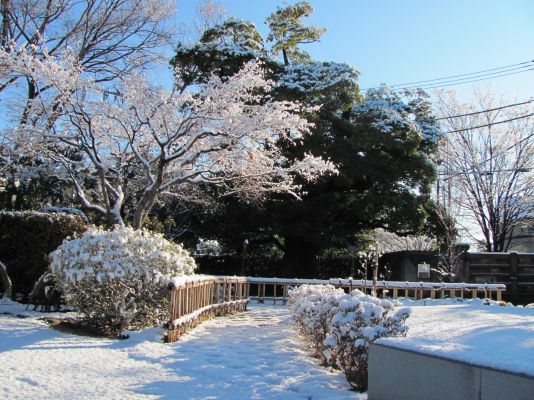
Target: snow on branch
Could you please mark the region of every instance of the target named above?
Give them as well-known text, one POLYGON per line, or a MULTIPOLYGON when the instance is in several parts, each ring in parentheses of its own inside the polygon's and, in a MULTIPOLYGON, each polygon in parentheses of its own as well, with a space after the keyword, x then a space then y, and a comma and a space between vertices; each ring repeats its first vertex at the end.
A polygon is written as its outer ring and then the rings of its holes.
MULTIPOLYGON (((68 172, 82 205, 107 215, 111 222, 122 224, 123 199, 133 196, 137 199, 131 216, 135 227, 141 227, 149 211, 162 193, 193 184, 206 183, 218 184, 228 192, 251 198, 261 198, 268 192, 286 192, 298 196, 299 186, 293 181, 298 174, 310 181, 325 173, 336 173, 336 167, 330 162, 307 153, 301 161, 291 162, 283 156, 279 142, 292 143, 309 132, 309 123, 299 115, 303 108, 299 103, 266 99, 262 93, 267 93, 273 84, 263 78, 262 65, 258 62, 250 62, 231 78, 223 80, 215 76, 206 83, 187 91, 169 90, 153 85, 143 75, 131 75, 115 88, 117 95, 114 99, 106 99, 104 88, 82 79, 79 66, 73 62, 51 57, 47 66, 37 59, 32 62, 31 53, 23 52, 22 67, 16 59, 12 69, 28 75, 37 69, 45 71, 43 84, 52 85, 63 96, 59 110, 41 100, 41 111, 31 111, 41 116, 56 114, 44 124, 20 127, 27 135, 38 139, 44 154, 60 162, 68 172), (83 187, 89 176, 94 184, 91 188, 83 187), (67 150, 75 150, 77 157, 66 157, 67 150), (53 75, 59 70, 56 76, 65 76, 64 80, 56 81, 53 75)), ((3 52, 6 59, 14 56, 3 52)))
POLYGON ((284 73, 277 85, 301 92, 321 92, 345 83, 351 83, 356 84, 359 73, 356 69, 346 64, 330 62, 312 62, 314 63, 298 64, 286 66, 284 73))
POLYGON ((383 229, 376 229, 375 232, 377 242, 381 251, 385 253, 409 250, 431 251, 435 249, 437 245, 436 240, 425 235, 414 235, 400 236, 392 232, 387 231, 383 229))

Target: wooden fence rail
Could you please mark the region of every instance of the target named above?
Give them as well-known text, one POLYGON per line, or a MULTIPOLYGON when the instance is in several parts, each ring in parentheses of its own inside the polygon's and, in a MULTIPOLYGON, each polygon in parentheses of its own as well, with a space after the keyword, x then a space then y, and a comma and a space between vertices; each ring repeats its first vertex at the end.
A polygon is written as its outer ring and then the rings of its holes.
POLYGON ((192 276, 175 279, 169 284, 168 288, 171 292, 170 307, 170 319, 167 325, 166 342, 175 342, 183 332, 212 316, 219 316, 238 311, 245 311, 249 300, 249 284, 247 278, 241 277, 192 276))
MULTIPOLYGON (((189 276, 173 279, 169 286, 171 292, 170 317, 167 327, 166 341, 173 342, 177 340, 183 332, 210 317, 246 310, 248 302, 253 299, 260 303, 270 300, 275 304, 278 302, 285 303, 288 297, 289 289, 305 284, 329 284, 349 292, 356 288, 366 293, 370 293, 374 290, 372 281, 342 279, 318 280, 244 277, 202 276, 189 276)), ((500 284, 477 284, 455 283, 377 281, 376 286, 377 296, 394 298, 403 297, 409 297, 417 299, 430 298, 475 298, 480 297, 493 299, 500 301, 507 286, 500 284)))
MULTIPOLYGON (((498 301, 502 300, 502 294, 506 289, 505 284, 479 284, 457 283, 411 282, 387 281, 377 281, 376 286, 377 295, 384 298, 389 297, 395 299, 399 297, 408 297, 416 299, 432 298, 476 298, 480 297, 493 299, 498 301)), ((369 294, 374 290, 372 281, 343 279, 317 280, 295 279, 260 278, 252 277, 248 278, 250 288, 250 298, 262 303, 267 299, 272 300, 274 304, 278 302, 286 303, 289 288, 299 286, 303 284, 330 284, 337 288, 341 288, 348 292, 357 289, 369 294)))

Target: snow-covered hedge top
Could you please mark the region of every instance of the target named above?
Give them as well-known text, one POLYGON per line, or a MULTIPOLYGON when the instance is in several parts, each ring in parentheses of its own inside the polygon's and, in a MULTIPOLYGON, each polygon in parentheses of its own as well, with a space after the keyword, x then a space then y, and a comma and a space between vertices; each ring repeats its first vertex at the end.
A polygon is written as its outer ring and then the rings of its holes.
POLYGON ((43 210, 41 211, 10 211, 0 210, 0 216, 3 215, 14 218, 18 218, 22 219, 36 217, 40 218, 47 219, 51 222, 58 221, 66 219, 72 219, 76 218, 75 215, 63 212, 48 212, 43 210))
POLYGON ((145 274, 147 279, 156 282, 166 283, 171 277, 193 274, 196 265, 194 260, 182 246, 168 241, 161 234, 154 234, 144 230, 134 230, 128 227, 118 227, 114 230, 108 231, 101 228, 91 227, 79 238, 64 241, 60 247, 52 253, 53 260, 50 267, 53 273, 69 279, 78 280, 87 275, 95 275, 96 279, 121 277, 130 274, 145 274))
POLYGON ((76 208, 70 207, 61 207, 50 206, 46 207, 39 208, 39 212, 48 213, 61 213, 69 215, 76 215, 80 217, 83 221, 83 222, 88 223, 89 221, 85 213, 82 211, 76 208))

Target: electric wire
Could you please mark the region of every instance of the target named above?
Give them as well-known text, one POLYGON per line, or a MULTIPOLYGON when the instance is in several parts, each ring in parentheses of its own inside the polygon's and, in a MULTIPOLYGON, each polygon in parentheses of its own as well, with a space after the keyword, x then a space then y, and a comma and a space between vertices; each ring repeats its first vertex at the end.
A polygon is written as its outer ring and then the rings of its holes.
POLYGON ((505 69, 512 67, 516 67, 522 65, 534 63, 534 60, 531 60, 523 62, 500 67, 483 70, 477 72, 467 73, 440 78, 436 78, 434 79, 417 81, 400 84, 390 85, 391 87, 402 86, 414 86, 412 85, 428 82, 432 82, 442 80, 446 80, 454 78, 466 76, 471 75, 477 75, 481 73, 498 70, 505 69))
MULTIPOLYGON (((526 172, 531 171, 534 169, 532 168, 510 168, 506 169, 493 170, 486 172, 487 173, 491 172, 491 173, 512 172, 526 172)), ((439 176, 446 176, 453 177, 458 176, 465 175, 469 173, 469 169, 468 171, 455 173, 439 172, 436 174, 439 176)), ((476 166, 480 166, 483 162, 481 162, 476 166)), ((473 166, 470 170, 474 170, 473 166)))
POLYGON ((459 129, 441 133, 444 135, 449 134, 466 131, 474 129, 478 129, 491 126, 509 122, 534 116, 534 112, 526 115, 520 116, 513 118, 508 119, 494 122, 486 124, 475 126, 459 129))
MULTIPOLYGON (((397 90, 403 90, 413 88, 425 88, 429 89, 473 82, 526 72, 534 69, 534 60, 530 60, 519 63, 507 65, 506 66, 487 69, 475 72, 467 73, 432 79, 416 81, 405 83, 390 85, 387 87, 397 90)), ((378 89, 380 86, 361 89, 364 90, 378 89)))
POLYGON ((484 110, 468 113, 449 116, 444 117, 436 118, 437 121, 441 120, 458 118, 480 114, 488 112, 497 111, 503 109, 514 107, 527 104, 534 102, 534 99, 530 99, 522 102, 511 104, 484 110))
MULTIPOLYGON (((465 171, 449 174, 442 174, 444 175, 448 175, 449 177, 453 177, 468 174, 472 172, 477 168, 490 161, 497 156, 506 154, 507 151, 511 150, 520 145, 524 142, 534 137, 534 133, 532 133, 523 138, 517 142, 509 146, 503 151, 495 155, 495 154, 481 161, 476 165, 472 166, 465 171)), ((532 168, 524 168, 526 171, 527 169, 531 172, 532 168)))
POLYGON ((497 78, 514 75, 521 73, 530 71, 534 70, 534 67, 530 67, 532 68, 523 69, 520 71, 511 72, 507 73, 503 73, 482 78, 476 79, 467 80, 459 82, 455 82, 451 81, 450 83, 446 83, 438 85, 430 86, 417 86, 411 87, 395 88, 396 91, 407 90, 422 89, 426 90, 433 89, 437 89, 445 87, 454 86, 487 80, 497 78))

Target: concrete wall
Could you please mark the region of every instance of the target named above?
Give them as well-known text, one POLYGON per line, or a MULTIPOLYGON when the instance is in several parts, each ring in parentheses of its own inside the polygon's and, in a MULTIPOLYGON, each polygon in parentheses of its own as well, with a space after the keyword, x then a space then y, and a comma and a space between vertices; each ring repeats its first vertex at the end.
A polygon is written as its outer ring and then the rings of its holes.
POLYGON ((369 356, 369 377, 368 400, 412 400, 416 399, 449 400, 500 400, 504 399, 525 400, 534 400, 534 377, 498 370, 446 359, 421 353, 398 349, 378 344, 371 344, 369 356))

